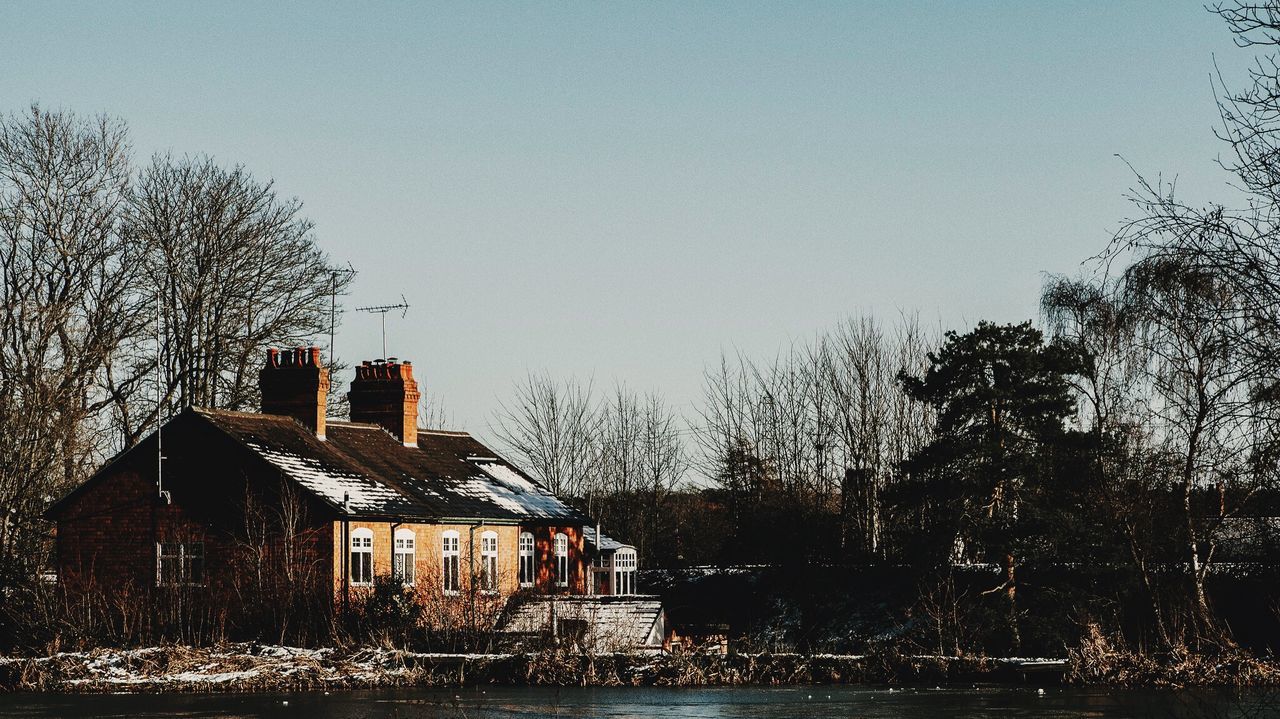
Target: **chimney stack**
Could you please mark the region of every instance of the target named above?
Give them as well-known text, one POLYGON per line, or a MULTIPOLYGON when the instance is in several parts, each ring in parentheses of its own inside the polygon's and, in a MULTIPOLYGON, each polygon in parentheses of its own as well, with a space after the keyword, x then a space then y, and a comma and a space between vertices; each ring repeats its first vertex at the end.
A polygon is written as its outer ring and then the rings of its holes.
POLYGON ((412 365, 410 361, 398 362, 392 357, 388 360, 365 361, 358 367, 348 395, 351 421, 378 424, 400 439, 405 446, 417 447, 417 408, 420 395, 417 383, 412 374, 412 365))
POLYGON ((328 391, 330 387, 329 370, 322 365, 319 347, 284 349, 268 349, 266 362, 259 375, 262 413, 292 417, 313 430, 318 438, 324 439, 328 391))

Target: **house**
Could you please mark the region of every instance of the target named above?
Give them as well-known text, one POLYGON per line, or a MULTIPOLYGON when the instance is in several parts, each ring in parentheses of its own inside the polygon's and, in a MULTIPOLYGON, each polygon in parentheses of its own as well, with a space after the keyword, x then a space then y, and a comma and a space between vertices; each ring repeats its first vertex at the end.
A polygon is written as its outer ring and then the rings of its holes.
POLYGON ((605 535, 596 527, 586 526, 582 529, 587 556, 594 558, 590 566, 592 595, 635 595, 636 577, 638 566, 636 547, 615 540, 605 535))
POLYGON ((171 418, 157 432, 118 456, 46 512, 55 523, 58 579, 71 591, 104 591, 151 598, 177 590, 225 600, 229 613, 248 595, 247 585, 287 573, 290 583, 306 582, 332 607, 347 603, 381 577, 392 577, 425 596, 446 600, 455 596, 587 595, 597 591, 624 595, 634 593, 635 554, 614 541, 597 547, 592 521, 467 433, 421 429, 417 423, 418 388, 410 361, 378 360, 357 366, 349 394, 351 422, 326 418, 330 377, 317 349, 270 350, 260 374, 261 413, 190 408, 171 418), (610 580, 595 580, 591 567, 609 567, 610 580))

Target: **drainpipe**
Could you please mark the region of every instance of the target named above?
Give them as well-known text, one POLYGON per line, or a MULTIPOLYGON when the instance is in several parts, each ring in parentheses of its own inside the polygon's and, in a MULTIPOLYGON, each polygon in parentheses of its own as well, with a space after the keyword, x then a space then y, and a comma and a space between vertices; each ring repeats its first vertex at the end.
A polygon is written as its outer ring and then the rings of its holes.
POLYGON ((483 519, 479 522, 471 525, 469 529, 469 559, 468 563, 470 568, 468 593, 470 609, 469 609, 471 629, 475 631, 476 605, 476 597, 480 590, 476 585, 476 581, 479 576, 476 570, 475 531, 484 525, 483 519))
MULTIPOLYGON (((390 560, 391 573, 394 578, 395 575, 395 555, 396 551, 395 544, 395 534, 398 527, 402 526, 403 522, 399 521, 395 521, 390 524, 390 535, 391 539, 390 546, 390 560)), ((404 584, 402 575, 401 580, 401 584, 404 584)))
POLYGON ((340 534, 341 538, 342 598, 344 612, 349 609, 349 592, 350 554, 349 521, 346 517, 349 513, 349 493, 344 492, 342 509, 344 514, 340 534))

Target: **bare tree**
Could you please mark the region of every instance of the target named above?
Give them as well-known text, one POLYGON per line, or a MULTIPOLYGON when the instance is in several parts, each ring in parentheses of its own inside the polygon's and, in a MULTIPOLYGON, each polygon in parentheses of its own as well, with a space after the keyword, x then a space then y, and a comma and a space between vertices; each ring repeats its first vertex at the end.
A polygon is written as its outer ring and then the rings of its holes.
MULTIPOLYGON (((329 331, 331 296, 345 291, 352 275, 336 271, 315 242, 310 221, 301 216, 301 202, 279 198, 271 182, 258 182, 243 167, 223 168, 207 158, 177 158, 157 155, 138 178, 127 226, 130 240, 146 248, 141 270, 154 295, 153 310, 161 327, 160 367, 164 413, 189 405, 238 409, 251 408, 257 403, 257 359, 265 346, 302 344, 329 331)), ((119 407, 130 441, 155 420, 156 406, 135 404, 119 407)))
MULTIPOLYGON (((1138 380, 1126 394, 1154 450, 1177 462, 1166 480, 1179 497, 1181 524, 1179 535, 1193 601, 1195 626, 1205 630, 1213 622, 1203 584, 1213 560, 1216 530, 1262 487, 1275 484, 1276 425, 1280 422, 1280 271, 1280 145, 1275 137, 1280 119, 1280 66, 1273 52, 1256 60, 1244 90, 1232 91, 1218 78, 1219 135, 1231 150, 1221 165, 1236 176, 1243 199, 1239 207, 1184 202, 1170 185, 1137 176, 1137 187, 1129 193, 1138 215, 1125 221, 1102 258, 1105 264, 1125 262, 1116 291, 1131 317, 1138 380)), ((1211 8, 1226 21, 1241 47, 1275 48, 1280 42, 1280 7, 1275 3, 1231 2, 1211 8)))
POLYGON ((900 372, 921 373, 928 346, 916 318, 904 318, 893 335, 887 335, 879 322, 869 317, 849 319, 821 340, 826 358, 823 368, 823 390, 831 395, 831 424, 841 471, 841 546, 873 556, 881 553, 884 523, 882 493, 896 474, 902 461, 928 440, 931 421, 929 408, 907 398, 896 378, 900 372))
POLYGON ((36 549, 41 532, 36 522, 47 501, 84 477, 110 448, 97 416, 106 404, 127 398, 139 379, 135 370, 114 364, 114 355, 144 327, 147 322, 136 291, 138 248, 122 238, 119 226, 127 198, 129 173, 127 134, 123 123, 103 117, 87 121, 65 112, 48 112, 34 106, 26 113, 0 118, 0 300, 5 308, 0 314, 0 513, 0 560, 5 570, 28 572, 41 555, 36 549))
POLYGON ((1255 402, 1257 390, 1275 382, 1266 365, 1255 362, 1247 349, 1235 340, 1242 330, 1229 320, 1236 300, 1230 282, 1202 269, 1160 261, 1139 263, 1128 269, 1126 288, 1139 315, 1139 340, 1148 360, 1147 373, 1153 394, 1144 402, 1148 420, 1163 448, 1179 460, 1175 480, 1182 516, 1183 545, 1197 612, 1202 628, 1212 623, 1204 586, 1214 555, 1217 529, 1261 487, 1274 482, 1273 458, 1280 438, 1276 421, 1255 402), (1209 490, 1219 497, 1212 508, 1193 502, 1196 492, 1209 490))
POLYGON ((669 408, 660 394, 652 392, 641 395, 619 384, 610 399, 598 410, 601 421, 601 438, 598 481, 592 506, 595 515, 609 529, 636 546, 642 556, 647 556, 669 529, 670 522, 663 509, 667 496, 684 477, 689 465, 678 415, 669 408))
POLYGON ((561 383, 545 375, 529 374, 524 381, 514 385, 514 398, 501 404, 495 418, 494 433, 515 461, 530 472, 553 493, 582 498, 595 486, 599 464, 599 435, 600 417, 594 402, 592 384, 571 379, 561 383))
POLYGON ((641 501, 640 511, 644 517, 644 530, 637 541, 642 552, 647 552, 657 544, 665 534, 664 507, 668 495, 682 483, 690 467, 690 459, 687 447, 680 429, 681 424, 679 416, 669 408, 660 394, 653 392, 646 394, 641 406, 641 429, 639 439, 642 467, 639 490, 641 501))
POLYGON ((643 449, 640 443, 644 419, 642 414, 640 397, 620 383, 616 385, 613 393, 598 410, 600 433, 599 438, 601 455, 596 490, 603 494, 624 496, 633 493, 638 489, 645 471, 643 449))
POLYGON ((429 429, 446 429, 457 426, 457 421, 453 414, 448 410, 439 394, 422 391, 417 415, 419 426, 429 429))
POLYGON ((1144 354, 1135 334, 1137 316, 1127 306, 1119 283, 1105 279, 1093 280, 1050 277, 1042 293, 1042 312, 1053 335, 1079 348, 1086 360, 1079 375, 1073 375, 1079 428, 1092 439, 1092 481, 1106 519, 1117 529, 1150 607, 1157 639, 1167 647, 1171 641, 1156 570, 1162 553, 1161 542, 1155 539, 1166 535, 1156 527, 1162 521, 1160 495, 1164 490, 1168 475, 1151 430, 1144 421, 1141 399, 1151 392, 1144 370, 1144 354))
POLYGON ((931 425, 929 409, 909 399, 895 379, 900 371, 917 371, 925 359, 928 344, 916 320, 907 318, 890 335, 873 318, 852 319, 805 345, 793 346, 765 366, 739 356, 732 364, 726 356, 706 376, 697 437, 701 452, 700 469, 723 487, 736 532, 750 538, 765 530, 747 526, 766 521, 772 530, 796 534, 790 541, 813 545, 813 552, 831 558, 879 555, 884 529, 882 490, 897 475, 901 462, 928 439, 931 425), (829 546, 832 533, 837 537, 835 556, 829 546))

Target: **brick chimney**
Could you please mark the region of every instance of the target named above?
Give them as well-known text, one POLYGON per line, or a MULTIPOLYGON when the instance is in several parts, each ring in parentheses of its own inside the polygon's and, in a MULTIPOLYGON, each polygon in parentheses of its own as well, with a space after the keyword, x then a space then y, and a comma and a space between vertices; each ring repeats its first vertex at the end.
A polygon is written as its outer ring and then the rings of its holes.
POLYGON ((412 374, 412 365, 410 361, 398 362, 395 357, 385 360, 365 361, 358 367, 348 395, 351 421, 378 424, 400 439, 405 446, 417 447, 417 409, 420 396, 417 383, 412 374))
POLYGON ((266 363, 259 373, 259 385, 261 396, 261 413, 290 416, 313 430, 320 439, 325 439, 325 423, 328 391, 330 387, 329 370, 322 366, 319 348, 313 347, 280 350, 272 348, 267 351, 266 363))

